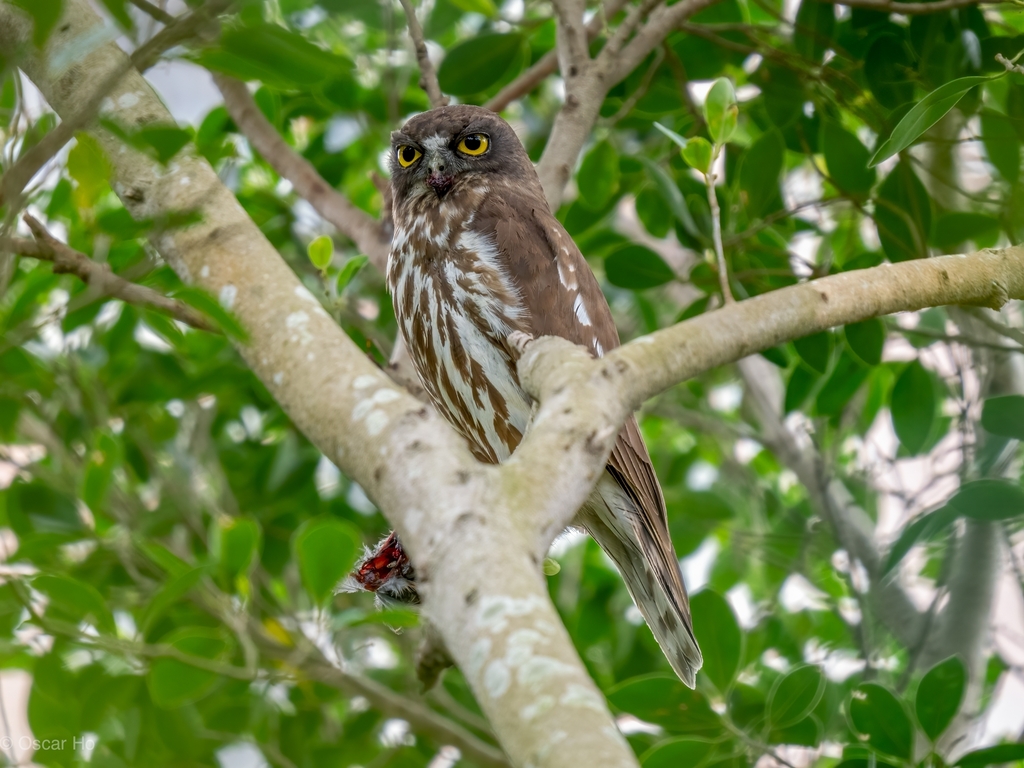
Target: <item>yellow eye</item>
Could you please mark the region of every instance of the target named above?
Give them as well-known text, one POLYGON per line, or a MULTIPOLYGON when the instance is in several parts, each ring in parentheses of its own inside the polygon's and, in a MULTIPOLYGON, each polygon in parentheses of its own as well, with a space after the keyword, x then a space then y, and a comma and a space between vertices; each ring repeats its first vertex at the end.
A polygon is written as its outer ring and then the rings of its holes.
POLYGON ((413 147, 408 145, 402 145, 397 148, 396 155, 398 161, 401 167, 408 168, 421 157, 422 153, 413 147))
POLYGON ((483 134, 472 134, 462 139, 458 146, 458 150, 466 154, 473 156, 478 156, 484 154, 488 149, 489 145, 489 141, 487 136, 483 134))

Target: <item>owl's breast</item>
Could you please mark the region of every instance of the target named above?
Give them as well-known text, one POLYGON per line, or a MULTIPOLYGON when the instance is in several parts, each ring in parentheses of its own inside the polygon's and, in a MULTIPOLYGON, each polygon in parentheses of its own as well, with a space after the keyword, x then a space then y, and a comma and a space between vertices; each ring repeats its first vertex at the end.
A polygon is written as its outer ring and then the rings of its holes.
POLYGON ((396 210, 396 229, 387 273, 398 324, 419 377, 435 406, 469 441, 478 458, 495 463, 508 457, 520 440, 531 414, 531 401, 522 389, 504 342, 510 332, 523 329, 524 308, 520 293, 504 268, 493 235, 473 229, 473 211, 461 217, 444 216, 443 204, 433 218, 420 215, 403 216, 396 210))

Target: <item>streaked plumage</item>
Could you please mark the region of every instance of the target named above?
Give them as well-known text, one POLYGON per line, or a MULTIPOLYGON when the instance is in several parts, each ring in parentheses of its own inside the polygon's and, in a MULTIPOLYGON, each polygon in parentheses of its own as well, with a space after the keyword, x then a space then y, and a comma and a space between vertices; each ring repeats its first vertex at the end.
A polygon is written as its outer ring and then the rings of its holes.
MULTIPOLYGON (((395 229, 387 276, 398 322, 416 371, 435 406, 464 435, 477 458, 492 463, 506 459, 519 443, 531 415, 531 401, 519 384, 508 336, 516 330, 536 337, 555 334, 585 346, 598 356, 619 345, 618 335, 600 287, 575 244, 548 209, 538 177, 523 147, 509 125, 486 109, 462 105, 435 109, 414 118, 392 136, 392 203, 395 229)), ((692 686, 702 659, 691 629, 688 601, 668 532, 663 496, 635 419, 630 419, 620 433, 604 475, 577 518, 616 563, 633 597, 681 680, 692 686)))

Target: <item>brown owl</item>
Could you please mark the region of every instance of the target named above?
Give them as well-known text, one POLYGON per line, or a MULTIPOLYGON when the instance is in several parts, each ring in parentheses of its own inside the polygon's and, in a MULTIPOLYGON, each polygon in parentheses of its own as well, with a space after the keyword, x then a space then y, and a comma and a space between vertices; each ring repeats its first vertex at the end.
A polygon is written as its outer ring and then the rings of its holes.
MULTIPOLYGON (((531 416, 531 401, 520 385, 508 336, 517 331, 533 336, 557 335, 586 347, 597 357, 620 344, 617 332, 601 289, 575 243, 549 210, 537 173, 516 134, 504 120, 484 108, 463 105, 438 108, 417 116, 392 135, 391 157, 394 234, 387 278, 399 327, 419 377, 434 405, 466 439, 478 459, 495 464, 509 457, 520 441, 531 416)), ((664 497, 634 417, 621 430, 603 477, 576 518, 615 562, 632 596, 679 677, 691 688, 703 660, 692 631, 688 599, 668 531, 664 497)))

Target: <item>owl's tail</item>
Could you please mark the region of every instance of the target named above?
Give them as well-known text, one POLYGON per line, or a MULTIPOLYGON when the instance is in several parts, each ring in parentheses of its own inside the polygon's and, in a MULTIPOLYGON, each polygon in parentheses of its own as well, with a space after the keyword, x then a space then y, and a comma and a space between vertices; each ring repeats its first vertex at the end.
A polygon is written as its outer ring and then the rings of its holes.
POLYGON ((696 674, 702 665, 702 656, 693 632, 688 601, 677 561, 670 547, 660 546, 641 523, 643 517, 636 508, 634 501, 607 472, 581 512, 580 520, 617 567, 635 604, 639 609, 676 674, 689 688, 695 688, 696 674))

